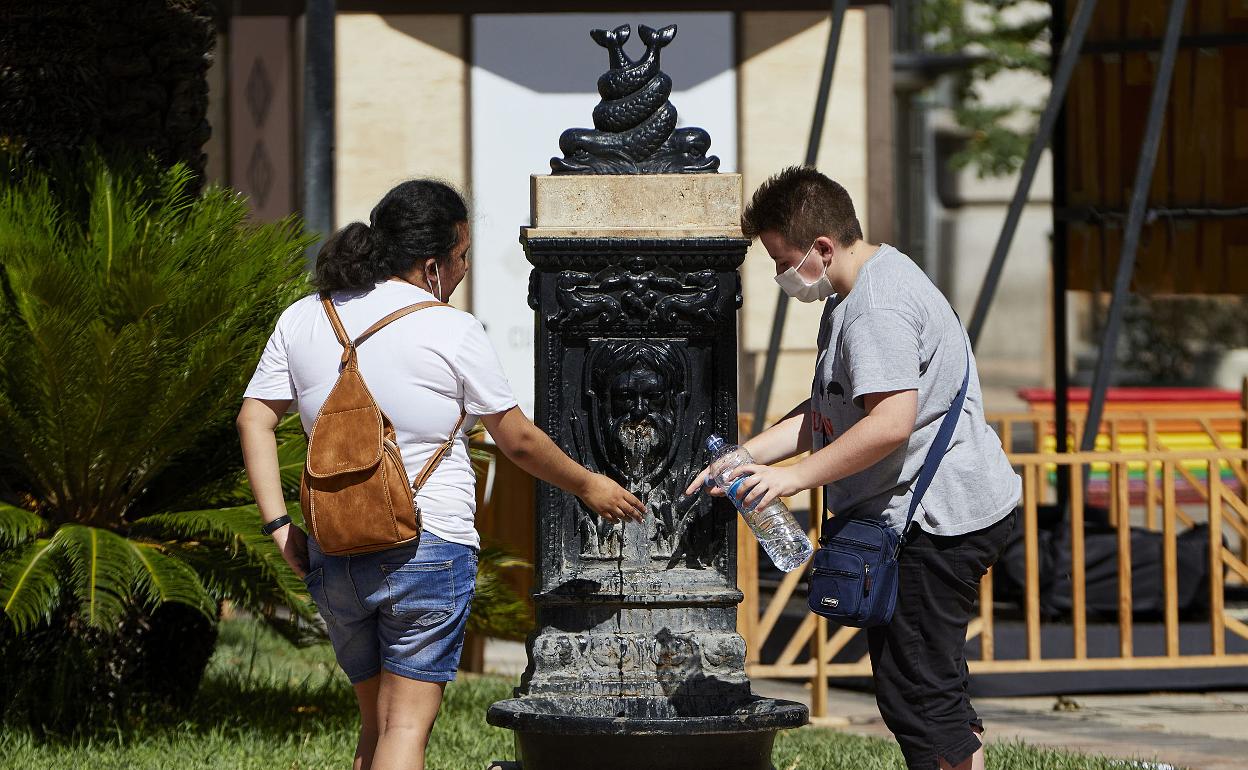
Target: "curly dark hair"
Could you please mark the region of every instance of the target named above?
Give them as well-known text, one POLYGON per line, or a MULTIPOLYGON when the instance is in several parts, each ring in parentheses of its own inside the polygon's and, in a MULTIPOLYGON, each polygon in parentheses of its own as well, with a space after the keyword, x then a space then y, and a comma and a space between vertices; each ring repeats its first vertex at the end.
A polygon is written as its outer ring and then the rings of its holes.
POLYGON ((455 189, 440 180, 418 179, 401 183, 388 192, 371 212, 369 226, 359 222, 351 223, 331 236, 319 250, 312 283, 320 290, 366 289, 391 276, 405 274, 429 258, 437 259, 440 264, 449 259, 460 241, 460 224, 469 220, 464 198, 455 189))
POLYGON ((807 166, 791 166, 768 178, 757 190, 743 212, 741 226, 746 237, 752 239, 767 231, 777 232, 792 245, 805 248, 820 236, 832 237, 839 245, 847 247, 864 237, 850 196, 842 186, 815 169, 807 166))

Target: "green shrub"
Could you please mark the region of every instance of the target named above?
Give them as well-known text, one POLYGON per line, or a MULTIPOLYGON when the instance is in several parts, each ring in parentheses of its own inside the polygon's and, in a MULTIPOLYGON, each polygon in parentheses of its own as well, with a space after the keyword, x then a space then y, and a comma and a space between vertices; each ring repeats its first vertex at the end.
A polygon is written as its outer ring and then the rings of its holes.
POLYGON ((247 222, 247 203, 229 190, 210 189, 197 198, 187 191, 194 178, 184 167, 116 173, 93 161, 81 170, 81 188, 34 173, 0 189, 0 508, 0 707, 49 729, 67 729, 102 719, 122 719, 137 705, 176 705, 192 696, 212 647, 219 602, 227 599, 265 619, 290 639, 304 632, 315 610, 269 538, 257 533, 258 515, 239 487, 239 450, 232 423, 242 392, 278 313, 307 289, 303 254, 309 243, 294 220, 266 226, 247 222))

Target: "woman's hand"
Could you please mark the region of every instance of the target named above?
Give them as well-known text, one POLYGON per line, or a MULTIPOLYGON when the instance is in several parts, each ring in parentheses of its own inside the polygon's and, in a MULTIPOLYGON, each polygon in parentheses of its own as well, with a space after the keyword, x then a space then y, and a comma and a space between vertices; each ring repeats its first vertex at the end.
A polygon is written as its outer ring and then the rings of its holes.
POLYGON ((730 484, 735 479, 742 476, 749 476, 741 482, 736 491, 736 496, 745 509, 764 508, 778 498, 792 496, 806 488, 799 479, 794 466, 783 467, 753 464, 746 464, 733 469, 726 478, 726 482, 730 484))
POLYGON ((709 474, 709 466, 706 466, 689 485, 684 493, 686 497, 694 494, 701 488, 706 487, 709 494, 716 497, 726 497, 724 491, 714 484, 707 487, 707 481, 709 474))
POLYGON ((307 535, 303 530, 293 524, 288 524, 275 531, 271 536, 285 560, 299 578, 304 578, 309 569, 307 535))
POLYGON ((596 514, 610 522, 615 523, 630 518, 639 522, 643 520, 645 508, 639 499, 612 479, 602 474, 591 473, 585 487, 577 496, 596 514))

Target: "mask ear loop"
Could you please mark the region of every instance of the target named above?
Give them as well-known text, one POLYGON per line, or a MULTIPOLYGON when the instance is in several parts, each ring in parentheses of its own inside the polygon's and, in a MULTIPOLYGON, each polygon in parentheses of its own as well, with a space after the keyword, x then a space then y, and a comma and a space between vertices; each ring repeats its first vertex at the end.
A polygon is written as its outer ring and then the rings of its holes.
POLYGON ((437 262, 435 260, 434 267, 435 273, 435 277, 437 281, 438 288, 438 292, 435 296, 439 302, 445 302, 445 299, 441 298, 442 292, 442 285, 440 279, 440 272, 438 268, 437 262))
POLYGON ((809 257, 813 250, 817 241, 812 241, 812 243, 797 266, 794 269, 794 273, 798 272, 804 263, 809 257))

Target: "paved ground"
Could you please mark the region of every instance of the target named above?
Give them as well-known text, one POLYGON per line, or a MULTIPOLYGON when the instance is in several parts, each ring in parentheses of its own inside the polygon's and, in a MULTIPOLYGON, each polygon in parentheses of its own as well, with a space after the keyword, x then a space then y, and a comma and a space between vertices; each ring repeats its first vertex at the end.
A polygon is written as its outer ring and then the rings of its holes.
MULTIPOLYGON (((1248 692, 1216 692, 1199 694, 1175 693, 1124 695, 1084 695, 977 699, 975 705, 987 725, 989 741, 1019 740, 1036 745, 1044 745, 1128 759, 1145 759, 1192 770, 1243 770, 1248 767, 1248 692)), ((848 690, 831 690, 828 726, 866 735, 890 737, 879 716, 872 695, 848 690)), ((486 671, 517 677, 526 663, 522 644, 490 640, 486 652, 486 671)), ((753 689, 761 694, 809 703, 809 691, 803 684, 773 680, 755 680, 753 689)))
MULTIPOLYGON (((1044 745, 1127 759, 1143 759, 1195 770, 1242 770, 1248 766, 1248 691, 1199 694, 1082 695, 977 699, 974 704, 987 725, 989 741, 1019 740, 1035 745, 1044 745)), ((889 737, 870 694, 841 690, 830 691, 829 726, 867 735, 889 737)), ((757 693, 809 702, 808 689, 795 683, 767 680, 754 682, 757 693)))

